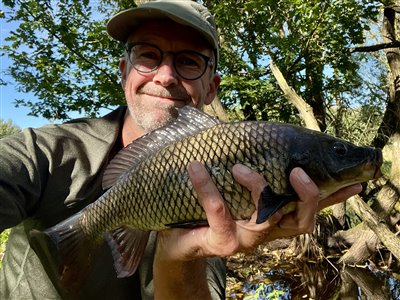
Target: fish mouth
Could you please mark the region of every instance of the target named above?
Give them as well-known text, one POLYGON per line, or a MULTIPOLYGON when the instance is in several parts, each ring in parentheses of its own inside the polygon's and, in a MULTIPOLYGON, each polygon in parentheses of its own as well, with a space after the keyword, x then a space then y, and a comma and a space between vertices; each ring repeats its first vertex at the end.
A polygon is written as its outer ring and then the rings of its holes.
POLYGON ((343 169, 341 179, 342 181, 346 181, 348 186, 349 185, 364 182, 371 180, 375 180, 379 178, 383 175, 381 168, 383 162, 383 158, 382 153, 380 149, 370 148, 369 152, 365 154, 365 158, 364 162, 359 165, 354 165, 346 170, 343 169))
POLYGON ((370 179, 376 179, 380 178, 383 174, 380 168, 382 164, 383 163, 377 162, 369 162, 365 165, 364 172, 366 173, 371 175, 369 176, 373 177, 370 179))
POLYGON ((383 174, 381 171, 379 166, 376 166, 376 168, 374 174, 373 179, 377 179, 381 177, 383 174))
POLYGON ((380 168, 383 163, 383 157, 382 152, 380 149, 376 149, 374 158, 373 162, 369 163, 370 165, 371 163, 371 167, 375 167, 375 170, 373 178, 376 179, 380 178, 383 175, 380 168))

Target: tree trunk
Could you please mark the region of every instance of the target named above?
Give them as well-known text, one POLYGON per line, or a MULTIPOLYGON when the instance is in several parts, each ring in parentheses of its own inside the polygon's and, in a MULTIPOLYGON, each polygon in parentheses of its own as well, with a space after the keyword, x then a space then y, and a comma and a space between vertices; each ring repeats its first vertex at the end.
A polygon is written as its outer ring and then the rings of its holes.
MULTIPOLYGON (((389 48, 384 50, 388 61, 390 70, 389 79, 390 85, 388 95, 388 102, 384 117, 379 129, 376 137, 373 142, 374 146, 382 148, 385 146, 388 140, 394 133, 399 131, 400 93, 400 52, 399 48, 389 48)), ((396 29, 397 17, 396 12, 392 7, 399 7, 400 1, 396 0, 394 1, 386 1, 385 5, 382 35, 385 43, 389 43, 398 40, 396 29)))
POLYGON ((390 252, 400 261, 400 238, 391 232, 389 228, 385 225, 385 221, 380 218, 359 196, 355 196, 348 200, 352 206, 355 210, 358 215, 362 216, 363 220, 370 229, 376 234, 379 239, 390 252))
MULTIPOLYGON (((383 189, 378 193, 376 203, 376 216, 372 218, 372 214, 368 213, 368 209, 358 212, 363 220, 369 220, 364 223, 369 227, 373 228, 380 238, 370 230, 364 231, 346 254, 341 257, 340 262, 350 264, 356 263, 367 258, 375 251, 376 247, 380 241, 387 243, 389 250, 394 251, 394 255, 399 259, 396 246, 392 250, 392 246, 387 238, 389 234, 381 235, 379 220, 379 218, 390 223, 390 213, 396 203, 399 199, 400 183, 400 160, 396 159, 400 146, 400 50, 397 48, 390 48, 385 50, 390 70, 389 78, 390 86, 388 94, 388 105, 381 125, 377 135, 374 141, 375 145, 382 146, 386 144, 389 138, 392 142, 392 167, 390 177, 383 189)), ((400 1, 386 1, 385 5, 382 35, 386 42, 397 40, 396 27, 397 17, 395 12, 392 8, 399 5, 400 1)), ((398 237, 393 240, 398 243, 398 237)))
POLYGON ((324 102, 322 93, 323 91, 323 84, 321 75, 324 69, 313 62, 314 58, 323 54, 319 53, 309 53, 304 57, 305 63, 306 85, 305 94, 305 98, 312 108, 320 129, 324 132, 326 129, 326 115, 324 102))
POLYGON ((340 298, 338 299, 345 300, 349 300, 358 299, 358 287, 357 285, 352 278, 346 271, 341 271, 340 274, 341 279, 340 298))
MULTIPOLYGON (((350 250, 340 258, 339 263, 352 265, 364 261, 370 257, 375 253, 380 240, 373 230, 372 231, 365 221, 357 226, 346 231, 339 231, 330 239, 329 246, 339 247, 351 245, 350 250)), ((377 219, 381 218, 392 225, 390 215, 389 215, 399 198, 399 190, 389 183, 384 186, 377 196, 377 202, 373 209, 377 215, 377 219), (381 207, 379 203, 384 204, 381 207)), ((365 214, 358 212, 362 218, 366 218, 365 214)), ((372 222, 377 222, 377 220, 372 220, 372 222)))
POLYGON ((229 118, 218 97, 215 97, 211 104, 209 105, 205 105, 204 107, 204 111, 209 114, 216 117, 220 120, 224 122, 228 122, 229 120, 229 118))
MULTIPOLYGON (((340 273, 346 274, 346 280, 351 280, 356 284, 352 287, 359 287, 362 294, 366 296, 366 299, 383 300, 389 299, 390 292, 388 290, 385 286, 382 286, 382 281, 375 276, 367 269, 351 268, 347 267, 340 273)), ((348 298, 349 294, 342 294, 343 290, 341 290, 341 299, 356 299, 360 297, 348 298)), ((346 283, 349 284, 349 281, 346 283)))
POLYGON ((342 202, 344 203, 339 203, 335 205, 332 206, 332 215, 337 219, 339 223, 342 227, 342 230, 345 226, 346 220, 346 203, 342 202))
POLYGON ((305 102, 289 85, 276 64, 271 59, 270 63, 270 67, 273 74, 285 96, 290 103, 296 107, 299 112, 301 117, 305 123, 305 127, 315 130, 320 131, 320 128, 316 119, 314 115, 312 107, 305 102))

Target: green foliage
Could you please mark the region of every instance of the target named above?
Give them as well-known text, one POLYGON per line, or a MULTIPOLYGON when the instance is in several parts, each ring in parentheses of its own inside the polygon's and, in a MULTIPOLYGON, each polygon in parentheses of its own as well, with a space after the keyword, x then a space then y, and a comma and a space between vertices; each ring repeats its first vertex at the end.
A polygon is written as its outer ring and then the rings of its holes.
POLYGON ((219 96, 226 105, 236 112, 238 117, 243 119, 264 120, 282 120, 289 121, 295 112, 291 106, 282 106, 280 94, 276 89, 274 85, 269 82, 264 82, 263 80, 255 79, 254 76, 248 76, 248 78, 238 75, 231 75, 227 74, 223 79, 221 83, 219 96))
POLYGON ((5 121, 3 121, 0 117, 0 139, 8 135, 15 134, 13 133, 17 133, 21 130, 20 129, 17 125, 13 124, 11 120, 5 121))
MULTIPOLYGON (((342 111, 367 106, 381 115, 380 104, 384 102, 385 79, 382 64, 378 58, 370 55, 351 54, 349 49, 355 45, 363 45, 366 40, 366 33, 371 31, 378 17, 380 3, 368 0, 303 1, 299 0, 276 1, 272 0, 217 0, 204 2, 216 17, 217 25, 221 35, 221 62, 219 70, 223 77, 219 96, 223 104, 241 119, 281 120, 287 122, 300 122, 293 107, 288 105, 269 70, 269 62, 271 58, 276 62, 288 82, 312 107, 322 129, 328 128, 332 133, 345 136, 354 131, 350 124, 343 130, 339 130, 343 120, 342 111), (377 74, 371 74, 371 79, 364 76, 377 70, 377 74), (370 66, 367 74, 363 69, 365 65, 370 66)), ((66 0, 58 1, 44 0, 10 1, 3 0, 5 21, 19 25, 7 37, 7 43, 1 47, 2 55, 6 55, 15 63, 7 70, 22 92, 33 93, 39 101, 34 101, 27 96, 22 99, 16 99, 16 105, 29 106, 32 115, 40 115, 50 119, 68 119, 72 111, 84 112, 88 115, 95 115, 101 108, 123 103, 123 94, 118 81, 118 60, 122 53, 122 47, 106 35, 105 28, 107 19, 122 8, 132 7, 132 1, 88 1, 66 0)), ((353 121, 365 122, 365 118, 353 121)))
POLYGON ((206 1, 217 17, 218 26, 222 36, 221 71, 224 75, 220 98, 228 107, 240 106, 240 110, 250 106, 256 111, 252 114, 244 113, 244 117, 269 119, 277 117, 288 122, 293 110, 289 109, 268 69, 269 58, 272 58, 279 66, 289 84, 311 105, 324 130, 326 123, 326 107, 337 104, 339 98, 342 106, 348 107, 358 100, 353 96, 366 88, 359 73, 360 59, 358 55, 351 55, 349 49, 355 45, 359 45, 365 43, 365 33, 377 19, 379 7, 370 1, 350 1, 346 0, 330 1, 310 1, 290 0, 284 1, 262 0, 222 1, 206 1))
POLYGON ((364 105, 357 108, 352 108, 333 106, 328 108, 328 117, 332 122, 328 128, 327 132, 333 135, 339 136, 347 140, 349 140, 358 145, 370 145, 375 136, 380 123, 382 120, 382 111, 377 106, 364 104, 364 105))
POLYGON ((100 108, 122 103, 123 99, 122 91, 118 83, 118 59, 122 53, 122 47, 105 34, 105 26, 107 17, 117 10, 121 9, 125 3, 112 3, 108 1, 72 1, 68 0, 56 1, 45 0, 35 1, 2 1, 9 8, 5 12, 5 17, 8 22, 13 22, 19 25, 17 29, 11 32, 6 39, 7 43, 2 48, 2 53, 7 55, 15 63, 7 70, 18 84, 19 91, 34 94, 40 101, 35 102, 28 98, 16 100, 16 106, 22 105, 29 107, 32 115, 36 116, 40 115, 49 119, 67 119, 71 111, 84 112, 88 115, 95 115, 100 108))
POLYGON ((391 169, 392 163, 391 161, 385 160, 384 160, 381 168, 382 174, 387 178, 391 177, 390 176, 391 169))

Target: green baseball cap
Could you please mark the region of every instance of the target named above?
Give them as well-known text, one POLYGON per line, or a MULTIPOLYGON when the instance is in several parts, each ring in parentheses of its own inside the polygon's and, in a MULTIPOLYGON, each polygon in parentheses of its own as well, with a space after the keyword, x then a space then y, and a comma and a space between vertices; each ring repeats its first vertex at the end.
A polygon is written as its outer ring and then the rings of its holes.
POLYGON ((115 39, 122 42, 126 42, 130 34, 144 21, 152 19, 168 18, 177 23, 193 28, 203 36, 210 44, 215 54, 216 60, 215 66, 217 66, 219 57, 218 36, 214 19, 206 7, 200 4, 190 0, 151 0, 136 7, 118 13, 111 18, 107 25, 107 31, 110 36, 115 39))

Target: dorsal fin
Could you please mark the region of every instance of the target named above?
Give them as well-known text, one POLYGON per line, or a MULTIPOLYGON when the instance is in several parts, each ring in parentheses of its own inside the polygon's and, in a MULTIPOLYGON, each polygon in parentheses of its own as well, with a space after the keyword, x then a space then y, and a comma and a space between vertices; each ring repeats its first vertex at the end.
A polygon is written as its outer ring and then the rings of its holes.
POLYGON ((195 108, 188 106, 181 108, 177 108, 178 114, 178 118, 167 125, 153 131, 136 140, 118 152, 116 156, 112 159, 104 173, 102 185, 104 189, 111 188, 124 173, 133 168, 143 160, 169 145, 182 139, 196 134, 214 126, 219 123, 218 119, 214 118, 207 114, 195 108))

